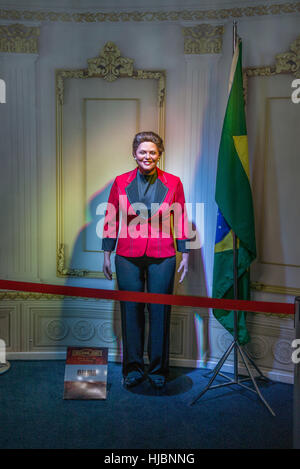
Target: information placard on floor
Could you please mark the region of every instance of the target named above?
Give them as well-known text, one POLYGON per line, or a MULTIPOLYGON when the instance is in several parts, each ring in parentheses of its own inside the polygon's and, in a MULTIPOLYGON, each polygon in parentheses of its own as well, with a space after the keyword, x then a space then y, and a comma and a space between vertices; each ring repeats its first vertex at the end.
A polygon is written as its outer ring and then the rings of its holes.
POLYGON ((65 369, 64 386, 64 399, 84 399, 88 400, 95 399, 106 399, 107 395, 107 374, 108 352, 108 348, 102 347, 73 347, 69 346, 67 349, 67 353, 65 369))

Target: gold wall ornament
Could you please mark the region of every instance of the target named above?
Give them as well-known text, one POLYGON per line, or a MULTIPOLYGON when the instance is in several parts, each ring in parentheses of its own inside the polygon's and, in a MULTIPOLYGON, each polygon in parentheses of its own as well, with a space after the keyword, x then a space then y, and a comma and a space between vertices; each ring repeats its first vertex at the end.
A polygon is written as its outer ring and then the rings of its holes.
POLYGON ((255 77, 259 76, 264 77, 269 77, 275 75, 276 75, 276 71, 275 66, 263 66, 261 67, 252 67, 244 68, 243 71, 243 79, 244 97, 245 105, 247 105, 248 85, 248 78, 251 77, 255 77))
MULTIPOLYGON (((63 118, 64 96, 64 81, 67 79, 81 79, 96 78, 103 79, 111 83, 118 79, 127 78, 131 78, 137 80, 152 79, 157 81, 158 132, 160 136, 164 139, 165 131, 165 110, 166 76, 165 71, 135 69, 133 59, 125 58, 121 56, 121 52, 113 42, 109 41, 102 48, 98 57, 87 60, 88 68, 84 69, 58 69, 55 71, 56 83, 56 139, 57 171, 56 175, 57 185, 57 245, 56 258, 57 276, 62 277, 72 276, 94 278, 106 278, 102 272, 93 272, 88 270, 74 269, 69 269, 65 265, 64 218, 63 197, 63 118)), ((164 169, 163 159, 160 165, 160 169, 164 169)))
POLYGON ((41 300, 48 299, 46 300, 61 299, 67 298, 63 295, 58 295, 43 293, 28 292, 10 291, 0 292, 0 300, 12 300, 16 301, 21 300, 21 301, 26 300, 41 300))
POLYGON ((63 105, 64 85, 64 80, 68 78, 77 78, 81 79, 90 78, 102 78, 109 82, 112 82, 119 78, 126 77, 137 79, 154 79, 158 81, 158 101, 161 108, 164 104, 165 92, 165 71, 158 71, 134 70, 134 60, 129 58, 122 57, 119 49, 114 43, 109 41, 105 45, 100 52, 99 56, 87 60, 88 65, 88 69, 78 69, 74 70, 70 69, 56 69, 56 94, 60 104, 63 105))
POLYGON ((133 75, 133 59, 126 58, 122 57, 120 51, 116 45, 112 42, 107 42, 101 51, 98 57, 93 58, 88 60, 88 72, 89 76, 97 77, 96 76, 103 78, 109 82, 115 81, 118 77, 119 78, 123 76, 130 77, 133 75))
POLYGON ((86 12, 46 11, 38 10, 4 9, 0 9, 0 20, 20 21, 61 22, 85 23, 122 22, 166 22, 214 20, 220 20, 236 18, 276 15, 296 14, 300 12, 300 2, 292 2, 272 5, 265 4, 250 6, 233 8, 203 9, 189 9, 162 11, 114 11, 108 12, 100 11, 86 12))
POLYGON ((15 53, 38 53, 38 39, 40 32, 40 27, 28 27, 22 24, 12 24, 10 25, 0 25, 0 52, 15 53))
POLYGON ((290 45, 290 51, 285 53, 276 55, 276 73, 290 73, 294 74, 296 78, 300 78, 300 36, 298 36, 296 40, 290 45))
POLYGON ((220 53, 222 49, 222 45, 224 29, 223 25, 216 26, 208 24, 200 24, 193 27, 184 27, 182 31, 184 36, 184 54, 215 54, 220 53))
POLYGON ((64 87, 64 80, 70 78, 76 78, 81 79, 88 78, 93 75, 89 75, 88 69, 67 70, 63 69, 57 69, 55 73, 56 75, 56 95, 60 104, 63 105, 64 87))
POLYGON ((0 294, 0 301, 11 300, 15 301, 36 300, 79 300, 77 299, 83 300, 86 302, 103 302, 107 301, 100 298, 96 298, 66 295, 57 294, 43 293, 31 292, 27 292, 13 291, 9 290, 7 291, 2 291, 0 294))
POLYGON ((163 71, 154 71, 136 70, 132 77, 132 78, 137 79, 153 79, 157 80, 158 84, 158 106, 162 109, 164 108, 165 96, 166 89, 165 85, 166 81, 165 72, 163 71))
POLYGON ((88 272, 87 270, 79 269, 67 269, 65 266, 65 248, 63 244, 61 244, 58 249, 57 252, 57 272, 59 276, 71 276, 82 277, 87 276, 88 272))
POLYGON ((274 293, 293 296, 299 296, 300 294, 300 288, 285 287, 276 285, 268 285, 263 283, 257 282, 251 282, 251 289, 257 291, 270 293, 274 293))
POLYGON ((286 52, 275 56, 275 64, 269 66, 255 67, 248 67, 243 70, 243 79, 245 94, 245 103, 247 98, 248 78, 251 77, 255 77, 259 76, 264 77, 268 77, 280 74, 293 74, 296 78, 300 77, 300 36, 298 36, 295 41, 294 40, 290 46, 290 50, 286 52))

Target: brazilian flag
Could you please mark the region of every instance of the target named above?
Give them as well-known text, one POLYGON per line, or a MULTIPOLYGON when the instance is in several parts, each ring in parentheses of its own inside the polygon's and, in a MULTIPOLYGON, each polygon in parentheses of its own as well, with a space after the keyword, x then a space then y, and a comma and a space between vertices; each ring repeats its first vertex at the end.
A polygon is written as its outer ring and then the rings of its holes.
MULTIPOLYGON (((234 281, 233 266, 233 232, 237 235, 238 257, 238 299, 250 300, 250 287, 249 268, 256 255, 255 229, 252 196, 249 177, 248 145, 243 90, 242 59, 242 44, 240 40, 236 47, 231 67, 229 96, 225 115, 219 149, 215 197, 218 207, 214 260, 213 283, 213 297, 230 299, 234 298, 233 285, 234 281)), ((214 309, 214 316, 233 336, 234 330, 234 315, 233 311, 214 309)), ((237 315, 238 319, 238 340, 241 345, 246 344, 250 339, 246 325, 245 312, 239 311, 237 315)))

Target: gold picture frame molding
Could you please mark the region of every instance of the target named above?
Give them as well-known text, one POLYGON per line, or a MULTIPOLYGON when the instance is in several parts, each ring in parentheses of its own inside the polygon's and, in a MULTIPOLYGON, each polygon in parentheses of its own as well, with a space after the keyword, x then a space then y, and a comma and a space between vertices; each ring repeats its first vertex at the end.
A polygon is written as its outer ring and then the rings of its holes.
POLYGON ((254 17, 259 17, 275 15, 287 15, 298 14, 300 11, 300 2, 280 3, 269 5, 262 1, 260 5, 237 7, 218 7, 207 9, 183 8, 174 10, 170 9, 162 11, 158 9, 144 11, 136 9, 135 11, 103 11, 95 9, 91 11, 52 11, 40 9, 14 9, 6 8, 0 9, 0 19, 11 21, 36 21, 48 23, 56 23, 54 22, 87 24, 96 23, 110 22, 114 23, 129 22, 147 23, 152 22, 168 22, 214 20, 227 20, 254 17))
MULTIPOLYGON (((64 195, 63 160, 63 115, 64 93, 64 84, 65 80, 74 78, 79 79, 98 78, 111 82, 124 77, 139 80, 149 79, 157 81, 158 132, 164 140, 165 133, 165 104, 166 82, 166 73, 162 70, 156 71, 139 69, 135 69, 133 59, 122 57, 120 50, 113 42, 109 41, 104 46, 97 57, 93 58, 87 60, 88 68, 82 69, 57 69, 55 73, 56 87, 56 241, 56 275, 59 277, 81 277, 104 278, 103 272, 97 272, 81 269, 71 269, 65 266, 64 216, 64 211, 63 207, 64 195)), ((162 157, 160 167, 164 170, 164 159, 162 157)))
MULTIPOLYGON (((243 73, 243 80, 245 101, 247 104, 248 84, 248 79, 252 77, 270 77, 282 74, 288 74, 292 75, 296 78, 300 78, 300 34, 290 45, 289 51, 280 54, 276 54, 274 64, 269 66, 253 67, 244 68, 243 73)), ((276 285, 272 285, 256 282, 251 282, 251 289, 264 292, 288 295, 299 296, 300 294, 300 288, 278 286, 276 285)), ((266 262, 259 260, 260 263, 276 265, 287 267, 289 266, 294 267, 300 267, 296 265, 271 263, 272 262, 266 262)), ((266 162, 264 162, 264 175, 266 170, 266 162)), ((272 99, 276 99, 273 97, 266 100, 272 99)), ((284 96, 280 99, 286 99, 284 96)), ((265 198, 265 193, 263 197, 265 198)))

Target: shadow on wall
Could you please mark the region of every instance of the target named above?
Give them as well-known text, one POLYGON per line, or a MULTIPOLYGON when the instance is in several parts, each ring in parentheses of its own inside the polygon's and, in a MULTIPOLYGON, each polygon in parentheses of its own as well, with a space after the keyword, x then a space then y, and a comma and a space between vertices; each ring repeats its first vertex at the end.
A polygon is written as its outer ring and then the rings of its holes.
MULTIPOLYGON (((119 302, 111 300, 73 299, 64 299, 62 306, 62 320, 68 324, 70 331, 63 344, 67 346, 82 346, 109 347, 109 359, 120 360, 122 348, 119 302)), ((105 187, 97 192, 88 200, 86 217, 87 222, 78 233, 71 254, 65 253, 66 257, 70 259, 65 266, 69 274, 66 278, 65 285, 104 289, 117 289, 116 278, 109 282, 101 275, 103 259, 101 251, 102 240, 97 236, 97 232, 102 232, 98 225, 105 216, 97 214, 97 209, 100 204, 107 202, 113 181, 110 181, 105 187)), ((112 255, 112 269, 114 273, 114 255, 112 255)))
MULTIPOLYGON (((194 235, 191 242, 191 246, 197 247, 190 250, 189 261, 189 270, 188 275, 182 286, 178 286, 178 280, 176 277, 175 281, 178 288, 175 290, 175 294, 179 294, 204 297, 208 296, 208 290, 206 282, 203 254, 203 249, 201 241, 201 236, 194 221, 191 222, 192 232, 194 235)), ((191 345, 190 351, 190 360, 201 361, 201 367, 206 365, 208 359, 209 343, 208 316, 207 310, 203 308, 197 308, 188 310, 191 316, 189 321, 190 327, 188 340, 191 345)))

